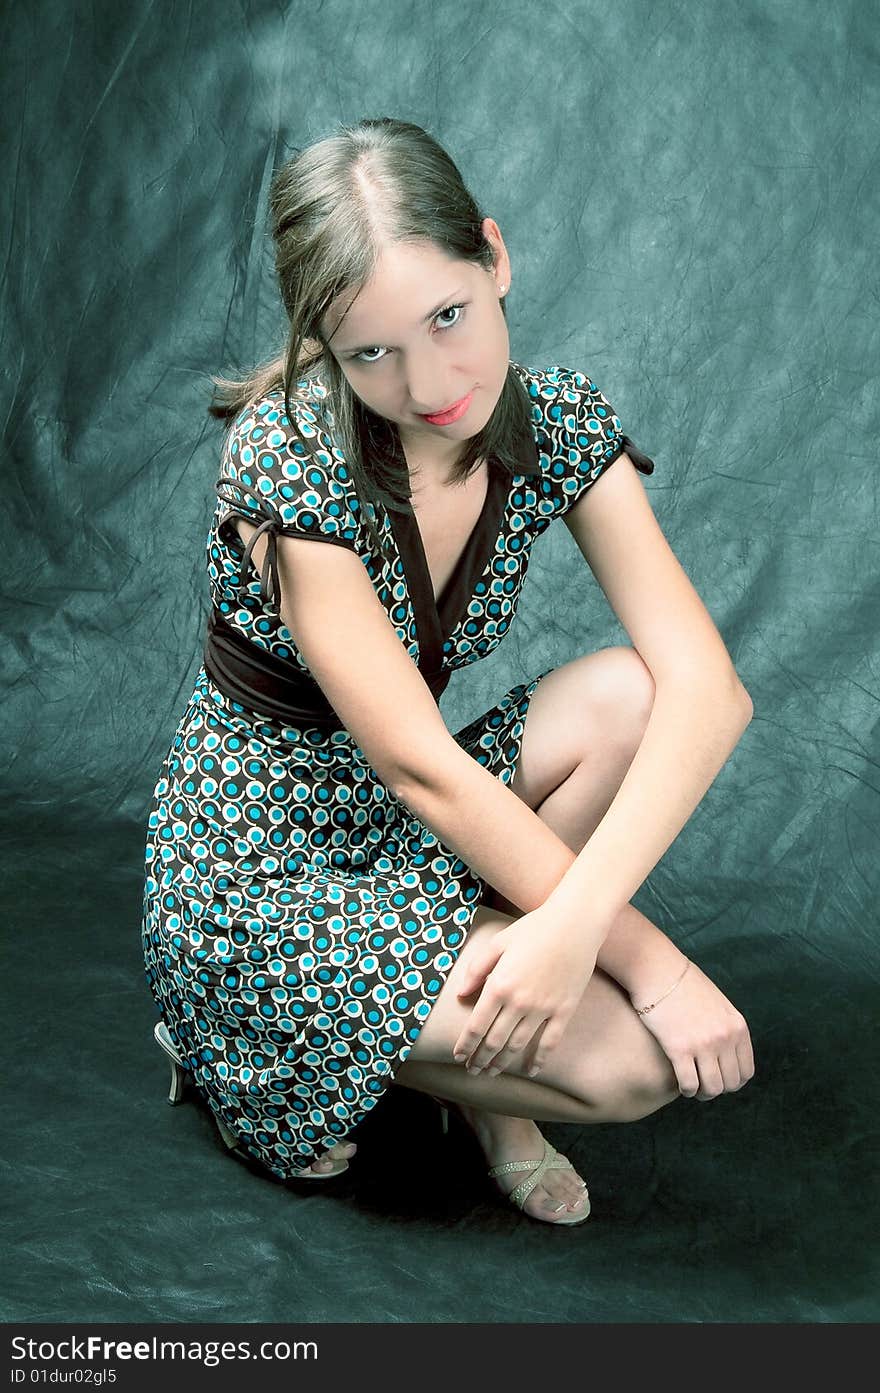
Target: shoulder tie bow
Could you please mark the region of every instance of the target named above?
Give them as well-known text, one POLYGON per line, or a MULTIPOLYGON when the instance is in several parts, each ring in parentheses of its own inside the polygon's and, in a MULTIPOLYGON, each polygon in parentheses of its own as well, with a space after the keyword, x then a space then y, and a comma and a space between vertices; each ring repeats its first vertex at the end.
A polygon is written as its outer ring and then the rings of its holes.
MULTIPOLYGON (((274 507, 238 480, 232 480, 221 476, 217 481, 216 488, 219 498, 237 505, 238 500, 225 491, 232 487, 256 499, 261 511, 269 510, 271 516, 260 522, 246 544, 238 575, 238 588, 243 590, 246 580, 246 574, 256 542, 265 533, 267 537, 266 552, 260 578, 260 595, 267 609, 275 614, 279 614, 281 590, 277 559, 277 536, 283 529, 283 521, 274 507), (271 587, 267 584, 271 574, 271 587)), ((254 515, 239 506, 233 508, 227 516, 238 516, 249 522, 255 522, 254 515)))

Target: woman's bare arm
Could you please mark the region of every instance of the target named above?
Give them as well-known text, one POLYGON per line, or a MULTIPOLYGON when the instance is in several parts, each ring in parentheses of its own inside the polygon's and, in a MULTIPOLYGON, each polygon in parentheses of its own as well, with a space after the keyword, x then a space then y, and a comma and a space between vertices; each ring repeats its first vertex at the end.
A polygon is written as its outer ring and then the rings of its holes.
MULTIPOLYGON (((444 749, 426 769, 421 782, 403 781, 399 795, 434 832, 506 898, 526 913, 542 905, 553 908, 579 932, 588 926, 601 944, 621 912, 679 833, 735 747, 751 716, 737 688, 708 683, 696 689, 692 681, 660 683, 641 745, 607 811, 582 850, 577 855, 511 791, 453 742, 456 753, 444 749)), ((629 956, 621 935, 616 953, 606 954, 602 966, 615 962, 614 975, 622 982, 629 956)), ((637 977, 624 982, 630 991, 647 982, 653 965, 662 977, 663 962, 643 961, 637 977)), ((644 941, 630 945, 644 954, 644 941)))
POLYGON ((547 836, 530 830, 529 810, 508 812, 482 778, 455 761, 450 770, 436 769, 433 796, 408 788, 404 796, 415 803, 426 823, 451 828, 444 838, 509 901, 527 912, 541 905, 554 908, 562 922, 589 926, 600 945, 598 962, 631 991, 648 1000, 678 966, 680 954, 659 930, 635 933, 620 920, 622 910, 680 832, 736 746, 752 715, 752 705, 713 619, 662 533, 636 468, 625 452, 565 514, 565 523, 653 679, 655 692, 652 712, 639 750, 606 813, 577 857, 568 850, 568 865, 559 875, 559 862, 567 857, 560 841, 550 856, 547 836))
MULTIPOLYGON (((391 625, 360 559, 349 550, 310 539, 278 538, 281 616, 316 678, 346 726, 388 788, 452 850, 507 899, 527 912, 545 903, 551 895, 576 932, 591 931, 602 943, 619 913, 680 830, 736 744, 747 722, 740 692, 719 677, 696 688, 692 680, 661 684, 641 749, 602 822, 578 857, 520 798, 459 746, 447 729, 432 696, 391 625), (589 850, 601 846, 601 861, 589 850)), ((628 956, 622 941, 617 945, 618 981, 628 956)))

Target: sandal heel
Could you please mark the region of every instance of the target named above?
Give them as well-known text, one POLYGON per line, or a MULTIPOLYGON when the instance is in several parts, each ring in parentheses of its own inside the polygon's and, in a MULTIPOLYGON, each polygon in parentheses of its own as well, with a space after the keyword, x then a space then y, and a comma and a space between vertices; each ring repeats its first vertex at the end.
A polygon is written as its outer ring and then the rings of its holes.
POLYGON ((153 1034, 156 1042, 166 1056, 170 1064, 171 1076, 168 1097, 169 1104, 176 1105, 183 1101, 188 1071, 186 1069, 176 1051, 166 1026, 162 1020, 155 1025, 153 1034))
POLYGON ((444 1135, 448 1134, 449 1112, 448 1105, 441 1099, 433 1095, 429 1095, 438 1106, 440 1112, 441 1130, 444 1135))
MULTIPOLYGON (((171 1068, 171 1081, 168 1098, 169 1103, 176 1104, 182 1102, 189 1073, 175 1047, 164 1021, 159 1020, 154 1027, 154 1039, 168 1060, 171 1068)), ((210 1109, 212 1118, 225 1148, 239 1158, 248 1161, 247 1153, 243 1152, 239 1146, 239 1136, 234 1133, 217 1113, 210 1109)), ((341 1163, 335 1163, 332 1171, 320 1173, 302 1173, 295 1177, 295 1181, 324 1182, 334 1180, 349 1169, 349 1160, 340 1158, 341 1163)), ((446 1131, 446 1109, 444 1109, 444 1131, 446 1131)))
MULTIPOLYGON (((169 1104, 176 1105, 183 1101, 186 1084, 189 1073, 177 1052, 164 1021, 158 1021, 154 1028, 154 1039, 169 1060, 171 1071, 171 1082, 168 1098, 169 1104)), ((225 1147, 229 1150, 237 1149, 239 1138, 212 1109, 211 1115, 225 1147)))
POLYGON ((239 1139, 237 1135, 228 1128, 228 1127, 218 1115, 212 1112, 212 1115, 218 1131, 223 1142, 227 1149, 232 1150, 237 1148, 239 1139))

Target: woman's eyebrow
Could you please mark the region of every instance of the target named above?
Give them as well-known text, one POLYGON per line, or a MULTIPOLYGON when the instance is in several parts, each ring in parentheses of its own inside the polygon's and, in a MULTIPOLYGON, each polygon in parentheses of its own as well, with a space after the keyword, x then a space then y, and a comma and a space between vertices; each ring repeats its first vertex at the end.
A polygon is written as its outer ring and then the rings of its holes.
MULTIPOLYGON (((430 321, 456 297, 466 293, 462 287, 449 294, 433 309, 423 316, 421 323, 426 323, 430 321)), ((347 348, 336 346, 336 352, 348 354, 357 353, 374 347, 385 346, 373 342, 347 348)))

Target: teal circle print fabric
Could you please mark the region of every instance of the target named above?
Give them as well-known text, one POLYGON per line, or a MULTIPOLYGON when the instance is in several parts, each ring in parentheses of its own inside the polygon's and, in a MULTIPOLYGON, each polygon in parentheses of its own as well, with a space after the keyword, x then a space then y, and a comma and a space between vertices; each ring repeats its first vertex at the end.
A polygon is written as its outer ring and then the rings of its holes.
MULTIPOLYGON (((292 724, 268 709, 232 698, 201 664, 156 781, 146 840, 142 940, 147 980, 157 1008, 205 1101, 239 1137, 239 1146, 284 1180, 348 1134, 378 1102, 417 1039, 464 942, 486 887, 478 875, 432 833, 382 781, 348 731, 304 719, 292 724)), ((575 504, 625 450, 636 467, 649 474, 654 463, 632 445, 607 400, 584 373, 557 366, 536 371, 511 362, 530 399, 531 426, 521 443, 522 473, 493 469, 483 514, 450 582, 435 599, 415 523, 373 505, 383 549, 367 534, 349 471, 334 438, 332 414, 319 378, 299 382, 294 431, 279 387, 243 410, 227 430, 205 555, 211 604, 237 638, 268 662, 282 659, 304 675, 309 670, 279 612, 270 552, 278 535, 307 536, 357 552, 398 637, 415 662, 447 674, 490 654, 510 629, 536 537, 575 504), (258 572, 234 523, 237 516, 252 520, 269 539, 266 568, 258 572)), ((543 672, 499 695, 498 702, 454 735, 455 740, 504 784, 513 778, 529 703, 543 672)))

